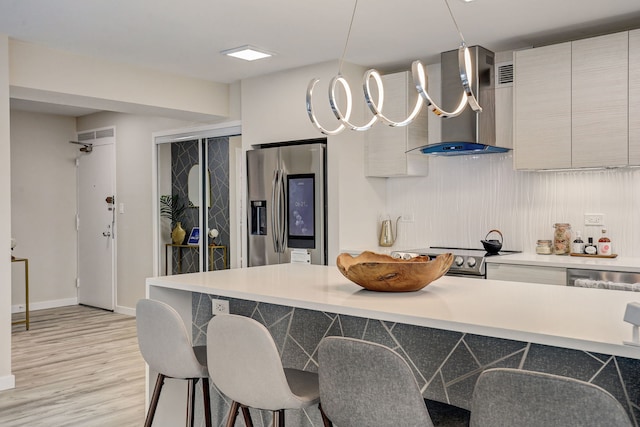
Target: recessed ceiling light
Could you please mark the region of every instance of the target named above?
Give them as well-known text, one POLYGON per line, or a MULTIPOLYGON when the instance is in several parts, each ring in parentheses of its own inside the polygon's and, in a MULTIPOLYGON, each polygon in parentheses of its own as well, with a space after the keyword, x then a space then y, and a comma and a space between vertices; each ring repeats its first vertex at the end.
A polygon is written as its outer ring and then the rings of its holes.
POLYGON ((234 57, 248 61, 252 61, 269 57, 273 56, 273 54, 249 45, 245 45, 240 47, 229 49, 220 52, 225 55, 234 57))

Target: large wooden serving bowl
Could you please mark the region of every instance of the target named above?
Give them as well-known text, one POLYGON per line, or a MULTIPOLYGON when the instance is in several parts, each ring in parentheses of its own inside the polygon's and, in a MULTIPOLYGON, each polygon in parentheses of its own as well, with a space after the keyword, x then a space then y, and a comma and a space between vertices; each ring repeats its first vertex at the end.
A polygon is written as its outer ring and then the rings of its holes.
POLYGON ((351 281, 369 290, 387 292, 403 292, 420 290, 446 273, 453 262, 453 255, 449 253, 442 254, 430 261, 428 257, 424 256, 417 257, 407 260, 393 258, 390 256, 366 251, 356 257, 344 253, 339 255, 337 259, 337 265, 342 274, 351 281))

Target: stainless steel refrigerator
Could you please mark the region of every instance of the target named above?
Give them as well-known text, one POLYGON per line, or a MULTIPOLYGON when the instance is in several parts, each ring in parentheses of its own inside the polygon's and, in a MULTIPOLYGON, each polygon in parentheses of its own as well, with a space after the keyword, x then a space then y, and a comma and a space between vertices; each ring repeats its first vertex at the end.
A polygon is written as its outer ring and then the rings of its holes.
POLYGON ((309 261, 313 264, 327 264, 326 189, 326 138, 321 140, 303 141, 263 145, 256 149, 247 152, 248 220, 248 266, 256 266, 291 262, 293 252, 295 260, 302 262, 309 261))

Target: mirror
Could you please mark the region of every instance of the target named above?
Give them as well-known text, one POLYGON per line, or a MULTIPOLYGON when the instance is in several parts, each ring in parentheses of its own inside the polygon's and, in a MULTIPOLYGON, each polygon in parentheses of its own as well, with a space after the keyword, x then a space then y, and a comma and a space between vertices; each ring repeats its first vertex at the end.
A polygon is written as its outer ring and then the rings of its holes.
MULTIPOLYGON (((200 169, 199 164, 194 164, 190 170, 188 176, 188 187, 189 207, 199 207, 199 191, 200 173, 200 169)), ((211 202, 210 173, 207 168, 206 187, 206 204, 207 208, 211 208, 211 202)))

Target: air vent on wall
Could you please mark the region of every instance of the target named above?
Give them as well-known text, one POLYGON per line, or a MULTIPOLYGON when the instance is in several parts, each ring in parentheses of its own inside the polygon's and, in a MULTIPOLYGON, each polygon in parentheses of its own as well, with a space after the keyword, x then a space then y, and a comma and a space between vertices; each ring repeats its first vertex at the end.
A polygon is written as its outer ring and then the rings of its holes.
POLYGON ((114 135, 114 128, 107 128, 109 129, 105 129, 96 131, 96 139, 109 137, 113 137, 114 135))
POLYGON ((77 135, 77 137, 78 141, 83 142, 81 141, 86 141, 95 139, 95 132, 91 131, 89 132, 81 133, 77 135))
POLYGON ((497 63, 495 68, 496 72, 496 88, 512 86, 514 77, 514 72, 513 61, 497 63))
POLYGON ((109 128, 95 131, 88 131, 77 135, 77 139, 81 142, 103 138, 113 137, 115 133, 115 128, 109 128))

